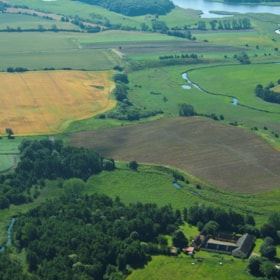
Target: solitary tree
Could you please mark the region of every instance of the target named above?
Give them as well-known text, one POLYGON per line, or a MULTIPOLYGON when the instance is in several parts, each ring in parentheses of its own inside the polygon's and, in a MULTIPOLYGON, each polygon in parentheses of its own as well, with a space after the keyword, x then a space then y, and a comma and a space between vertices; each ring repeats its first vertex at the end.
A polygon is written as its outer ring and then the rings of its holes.
POLYGON ((10 139, 13 138, 14 133, 12 129, 10 128, 6 128, 7 137, 10 139))
POLYGON ((130 161, 128 164, 128 166, 131 170, 136 171, 137 171, 138 167, 138 165, 137 161, 130 161))

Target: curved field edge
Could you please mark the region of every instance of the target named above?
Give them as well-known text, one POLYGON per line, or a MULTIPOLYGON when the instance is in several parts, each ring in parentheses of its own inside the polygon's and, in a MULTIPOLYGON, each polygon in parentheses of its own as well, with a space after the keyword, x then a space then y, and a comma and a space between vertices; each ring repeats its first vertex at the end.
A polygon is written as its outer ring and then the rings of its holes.
POLYGON ((221 123, 198 117, 192 118, 180 118, 163 119, 131 126, 76 133, 71 135, 70 144, 77 146, 82 146, 93 149, 107 157, 125 161, 136 160, 140 162, 162 164, 183 170, 213 185, 225 190, 240 193, 258 193, 279 187, 280 171, 280 160, 279 153, 253 133, 237 127, 227 126, 221 123))
POLYGON ((110 95, 114 85, 111 79, 112 71, 78 71, 74 70, 68 71, 56 70, 58 71, 33 71, 22 73, 0 73, 0 77, 2 82, 0 101, 1 99, 2 109, 0 115, 0 126, 5 128, 9 127, 14 131, 15 135, 31 135, 54 134, 61 133, 68 127, 70 123, 76 120, 86 119, 111 109, 115 106, 116 102, 110 95), (10 98, 16 95, 17 98, 10 98))
MULTIPOLYGON (((218 95, 232 96, 238 99, 238 104, 258 111, 267 112, 271 114, 276 114, 279 119, 280 105, 274 103, 266 102, 255 96, 255 89, 258 84, 261 84, 265 87, 271 83, 271 82, 277 85, 280 77, 279 72, 280 68, 280 64, 275 63, 273 64, 262 64, 240 65, 229 65, 205 67, 197 69, 189 70, 188 73, 189 78, 200 87, 211 94, 212 93, 218 95)), ((274 119, 276 116, 272 116, 274 119)))

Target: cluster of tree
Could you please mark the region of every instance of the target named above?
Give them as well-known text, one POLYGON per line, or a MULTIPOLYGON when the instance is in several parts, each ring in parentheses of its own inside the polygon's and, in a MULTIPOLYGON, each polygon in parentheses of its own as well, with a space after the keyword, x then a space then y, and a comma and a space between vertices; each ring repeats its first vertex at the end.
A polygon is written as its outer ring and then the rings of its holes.
POLYGON ((165 235, 174 233, 173 237, 175 244, 181 247, 187 244, 186 238, 177 229, 181 222, 181 217, 179 211, 174 211, 170 205, 159 208, 156 204, 144 204, 140 203, 125 205, 117 198, 113 200, 107 196, 98 194, 82 196, 75 196, 66 194, 59 199, 46 202, 24 214, 17 217, 13 232, 13 243, 18 249, 26 251, 26 260, 28 267, 28 273, 37 279, 124 279, 132 268, 141 267, 150 259, 151 255, 162 254, 169 254, 168 243, 165 235))
POLYGON ((251 62, 249 57, 247 53, 245 52, 241 52, 241 53, 234 55, 234 57, 233 58, 240 62, 242 64, 250 64, 251 62))
POLYGON ((280 243, 280 215, 278 212, 274 212, 268 217, 268 221, 260 228, 260 236, 264 239, 260 249, 261 256, 257 256, 251 257, 248 264, 248 268, 251 274, 257 277, 266 277, 266 279, 280 279, 280 270, 276 267, 277 259, 275 259, 277 252, 276 245, 280 243))
POLYGON ((6 71, 9 73, 20 72, 24 72, 28 71, 28 69, 24 67, 14 67, 16 68, 12 67, 7 67, 6 71))
MULTIPOLYGON (((275 92, 272 90, 271 89, 275 87, 274 83, 270 82, 266 87, 263 87, 263 85, 259 84, 256 86, 255 91, 255 95, 260 98, 264 100, 265 101, 273 103, 280 103, 280 94, 279 92, 275 92)), ((278 84, 280 84, 280 80, 278 80, 278 84)))
POLYGON ((79 1, 94 5, 100 6, 114 12, 123 14, 129 16, 136 16, 148 14, 154 14, 161 15, 166 14, 171 11, 174 7, 173 1, 167 0, 130 0, 126 1, 118 0, 113 1, 109 0, 79 0, 79 1))
POLYGON ((102 118, 106 117, 121 120, 127 120, 131 121, 149 117, 159 114, 163 113, 162 110, 148 110, 135 107, 128 97, 128 92, 129 88, 128 85, 129 81, 126 73, 121 71, 116 73, 113 78, 116 84, 115 89, 114 87, 113 93, 115 97, 118 102, 116 108, 112 111, 106 114, 101 116, 102 118))
POLYGON ((243 215, 230 209, 231 210, 227 211, 223 208, 216 208, 202 204, 192 206, 188 209, 187 222, 198 227, 199 230, 206 234, 212 234, 219 231, 229 232, 244 233, 246 232, 254 235, 259 236, 259 230, 255 226, 255 221, 253 215, 243 215))
POLYGON ((161 56, 158 58, 162 60, 167 59, 198 59, 198 55, 196 54, 184 54, 178 55, 174 54, 176 55, 167 55, 161 56))
MULTIPOLYGON (((240 19, 232 18, 234 19, 212 20, 209 23, 212 30, 234 30, 251 29, 251 23, 249 18, 238 18, 240 19)), ((197 28, 201 30, 207 30, 206 23, 203 21, 199 21, 197 25, 197 28)))
POLYGON ((45 179, 54 179, 61 178, 61 180, 68 179, 73 177, 87 180, 89 176, 96 174, 104 170, 115 170, 115 164, 113 159, 105 159, 96 152, 82 148, 70 147, 71 146, 64 147, 62 141, 39 140, 41 141, 23 140, 19 148, 20 152, 20 160, 14 172, 0 176, 0 209, 7 208, 11 204, 16 204, 16 205, 32 201, 33 197, 30 196, 30 190, 33 185, 38 185, 42 187, 45 179))
POLYGON ((280 271, 278 267, 277 269, 275 262, 272 262, 268 259, 264 257, 260 256, 253 256, 249 259, 248 268, 248 269, 251 274, 259 279, 269 279, 276 280, 280 279, 280 271))
POLYGON ((220 120, 224 120, 224 116, 222 115, 217 116, 215 113, 207 114, 201 114, 196 112, 194 108, 191 104, 182 103, 178 105, 179 107, 179 116, 187 117, 192 116, 203 116, 209 118, 210 118, 216 121, 220 120))
MULTIPOLYGON (((191 31, 187 29, 178 27, 170 29, 169 28, 164 21, 161 21, 157 19, 153 19, 152 22, 152 30, 150 31, 157 32, 171 36, 182 38, 185 38, 191 40, 195 40, 196 38, 192 36, 191 31)), ((148 26, 145 24, 141 25, 141 31, 146 31, 148 30, 148 26)))
POLYGON ((179 107, 179 116, 193 116, 197 115, 196 111, 195 111, 193 106, 190 104, 182 103, 178 105, 179 107))

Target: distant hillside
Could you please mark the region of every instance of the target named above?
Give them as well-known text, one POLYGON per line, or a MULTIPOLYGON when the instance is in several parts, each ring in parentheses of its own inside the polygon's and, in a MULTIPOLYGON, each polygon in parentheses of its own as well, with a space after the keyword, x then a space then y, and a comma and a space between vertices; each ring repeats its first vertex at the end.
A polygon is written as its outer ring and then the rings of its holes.
POLYGON ((129 16, 136 16, 148 14, 156 14, 160 15, 165 14, 169 12, 174 8, 174 3, 169 0, 113 0, 115 1, 109 0, 79 0, 79 1, 94 5, 100 6, 114 12, 123 14, 129 16))

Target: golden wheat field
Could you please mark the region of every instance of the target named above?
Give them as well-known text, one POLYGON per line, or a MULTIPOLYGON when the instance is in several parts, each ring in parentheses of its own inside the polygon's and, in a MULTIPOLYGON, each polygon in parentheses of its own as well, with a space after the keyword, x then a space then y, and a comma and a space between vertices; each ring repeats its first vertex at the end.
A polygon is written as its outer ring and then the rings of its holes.
POLYGON ((109 78, 113 75, 111 71, 69 71, 57 70, 55 71, 33 71, 21 73, 0 73, 1 86, 0 91, 0 100, 1 104, 0 111, 0 134, 4 134, 6 128, 11 128, 16 135, 27 135, 52 134, 62 132, 72 121, 84 119, 98 114, 107 111, 115 106, 115 100, 110 98, 110 93, 114 86, 114 82, 109 78))

